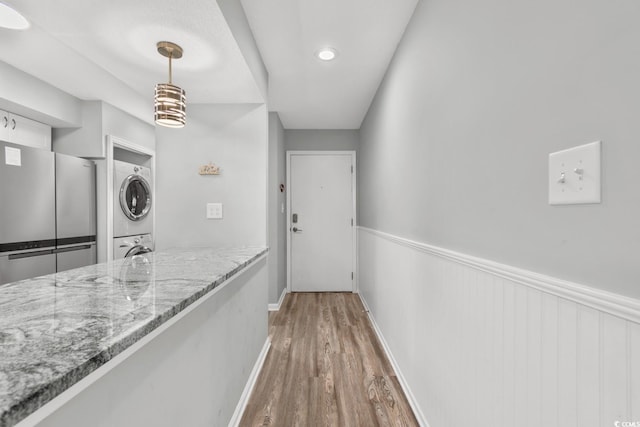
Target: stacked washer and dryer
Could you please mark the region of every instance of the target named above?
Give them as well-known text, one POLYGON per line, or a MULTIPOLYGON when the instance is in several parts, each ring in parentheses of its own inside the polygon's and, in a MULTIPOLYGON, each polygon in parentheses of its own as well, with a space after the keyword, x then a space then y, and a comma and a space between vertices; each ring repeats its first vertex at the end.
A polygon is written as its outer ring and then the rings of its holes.
POLYGON ((151 170, 146 167, 121 161, 114 160, 114 219, 113 230, 114 236, 113 259, 121 259, 153 251, 154 247, 152 234, 153 230, 152 185, 151 170))

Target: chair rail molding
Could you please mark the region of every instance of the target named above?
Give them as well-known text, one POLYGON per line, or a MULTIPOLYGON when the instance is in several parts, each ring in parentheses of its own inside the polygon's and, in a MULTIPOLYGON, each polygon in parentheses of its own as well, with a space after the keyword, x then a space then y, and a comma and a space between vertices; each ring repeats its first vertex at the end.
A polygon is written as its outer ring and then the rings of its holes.
POLYGON ((492 261, 400 237, 366 227, 359 226, 357 231, 375 235, 395 243, 468 266, 509 280, 595 309, 635 323, 640 323, 640 300, 583 285, 492 261))

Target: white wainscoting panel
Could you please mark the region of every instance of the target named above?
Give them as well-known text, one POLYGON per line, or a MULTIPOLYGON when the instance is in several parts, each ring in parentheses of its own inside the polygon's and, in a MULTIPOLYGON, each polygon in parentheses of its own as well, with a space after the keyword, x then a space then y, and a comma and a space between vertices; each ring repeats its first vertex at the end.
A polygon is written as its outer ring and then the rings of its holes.
POLYGON ((640 422, 640 301, 605 292, 393 236, 361 227, 359 231, 359 290, 403 380, 406 389, 421 413, 421 423, 430 427, 466 426, 513 427, 615 426, 615 421, 640 422))
POLYGON ((640 325, 636 324, 628 324, 628 348, 629 348, 627 360, 628 360, 629 382, 629 394, 630 418, 633 420, 640 420, 640 367, 637 363, 632 363, 634 356, 637 360, 640 356, 640 325))

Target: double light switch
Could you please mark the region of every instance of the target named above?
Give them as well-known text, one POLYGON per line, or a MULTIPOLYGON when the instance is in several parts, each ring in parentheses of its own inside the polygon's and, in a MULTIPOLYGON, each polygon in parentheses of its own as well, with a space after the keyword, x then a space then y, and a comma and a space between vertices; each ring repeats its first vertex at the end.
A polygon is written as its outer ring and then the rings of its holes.
POLYGON ((575 204, 601 203, 601 143, 598 141, 549 154, 549 205, 575 204))

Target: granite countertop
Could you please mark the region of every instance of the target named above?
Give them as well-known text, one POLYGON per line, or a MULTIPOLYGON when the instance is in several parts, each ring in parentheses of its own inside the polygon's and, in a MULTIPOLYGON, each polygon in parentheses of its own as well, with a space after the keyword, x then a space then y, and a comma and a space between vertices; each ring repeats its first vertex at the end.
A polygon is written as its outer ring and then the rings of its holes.
POLYGON ((79 381, 267 252, 265 246, 227 249, 177 249, 152 253, 137 257, 100 264, 0 286, 0 426, 12 426, 79 381))

